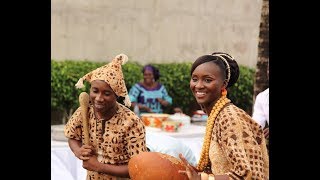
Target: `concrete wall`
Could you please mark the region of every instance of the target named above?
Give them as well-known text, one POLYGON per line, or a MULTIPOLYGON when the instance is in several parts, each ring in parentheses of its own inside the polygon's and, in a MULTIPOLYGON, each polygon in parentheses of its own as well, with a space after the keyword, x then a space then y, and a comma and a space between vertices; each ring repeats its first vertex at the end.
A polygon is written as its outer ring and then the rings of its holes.
POLYGON ((204 54, 208 54, 214 51, 220 51, 227 52, 236 58, 239 64, 255 67, 258 53, 258 39, 262 0, 147 0, 51 0, 51 58, 55 60, 64 60, 69 59, 73 60, 110 61, 116 54, 123 53, 128 55, 130 61, 137 61, 143 64, 149 63, 180 62, 188 61, 192 62, 198 57, 204 54))

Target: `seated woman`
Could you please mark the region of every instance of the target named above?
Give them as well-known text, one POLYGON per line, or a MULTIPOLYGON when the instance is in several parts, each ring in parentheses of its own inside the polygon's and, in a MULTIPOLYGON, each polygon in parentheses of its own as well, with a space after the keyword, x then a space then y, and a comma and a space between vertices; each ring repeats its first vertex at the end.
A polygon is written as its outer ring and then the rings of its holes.
POLYGON ((151 113, 163 113, 163 107, 165 107, 172 104, 172 99, 167 92, 166 88, 160 83, 158 81, 160 74, 158 69, 151 65, 148 65, 144 66, 142 71, 143 75, 143 81, 135 84, 130 90, 129 92, 129 96, 133 107, 138 106, 140 113, 146 112, 151 113))

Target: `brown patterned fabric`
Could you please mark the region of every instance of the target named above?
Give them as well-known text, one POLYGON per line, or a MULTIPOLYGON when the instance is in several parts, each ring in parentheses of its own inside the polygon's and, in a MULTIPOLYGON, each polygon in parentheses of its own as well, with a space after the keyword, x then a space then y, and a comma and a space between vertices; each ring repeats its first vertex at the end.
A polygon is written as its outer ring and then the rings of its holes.
MULTIPOLYGON (((102 163, 108 164, 121 165, 128 164, 129 159, 134 155, 147 151, 146 146, 145 131, 145 127, 142 121, 135 114, 122 104, 117 103, 118 107, 119 107, 115 115, 110 119, 104 122, 95 118, 94 113, 93 106, 90 104, 88 113, 89 119, 89 125, 90 133, 89 131, 90 141, 91 145, 95 148, 98 154, 98 161, 102 163), (102 136, 102 123, 104 123, 104 133, 102 136)), ((82 109, 78 108, 69 120, 66 125, 64 131, 66 137, 84 141, 84 138, 82 130, 82 121, 81 110, 82 109)), ((101 173, 91 171, 87 171, 87 179, 94 180, 98 179, 102 180, 121 179, 116 177, 101 173)))
POLYGON ((257 179, 262 180, 269 179, 269 159, 266 146, 266 142, 261 128, 246 112, 232 104, 230 104, 223 108, 217 117, 214 125, 212 137, 210 145, 209 155, 211 164, 211 170, 214 175, 228 174, 231 179, 257 179))
POLYGON ((108 84, 110 85, 110 86, 117 96, 121 96, 125 98, 124 102, 127 107, 131 107, 131 102, 127 91, 122 70, 122 65, 126 63, 128 61, 128 57, 124 54, 119 54, 109 63, 94 70, 88 73, 79 79, 75 86, 78 88, 82 88, 84 87, 83 80, 85 80, 89 82, 90 83, 95 80, 100 80, 104 81, 108 84))

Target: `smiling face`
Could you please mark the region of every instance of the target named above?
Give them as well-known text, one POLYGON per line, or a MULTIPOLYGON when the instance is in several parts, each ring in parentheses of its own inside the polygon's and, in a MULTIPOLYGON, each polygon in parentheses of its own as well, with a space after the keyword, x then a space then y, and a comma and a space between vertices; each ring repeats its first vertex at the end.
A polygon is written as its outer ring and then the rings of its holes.
POLYGON ((190 86, 190 88, 193 94, 196 99, 197 103, 208 109, 212 108, 215 103, 221 96, 221 92, 223 88, 225 88, 224 78, 220 68, 215 63, 211 62, 206 62, 202 64, 201 64, 195 68, 191 75, 190 86))
POLYGON ((143 73, 144 82, 147 84, 152 84, 154 81, 154 75, 152 71, 153 70, 146 69, 143 73))
POLYGON ((93 105, 95 111, 101 113, 106 113, 113 109, 116 105, 117 96, 116 95, 109 85, 104 81, 100 80, 95 80, 91 82, 90 95, 90 99, 93 105))

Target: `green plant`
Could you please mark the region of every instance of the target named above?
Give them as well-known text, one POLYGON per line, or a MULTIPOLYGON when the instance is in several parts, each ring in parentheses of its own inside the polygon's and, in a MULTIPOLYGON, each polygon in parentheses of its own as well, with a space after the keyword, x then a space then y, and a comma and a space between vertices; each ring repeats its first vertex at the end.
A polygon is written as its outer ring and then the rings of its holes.
POLYGON ((232 87, 228 89, 228 98, 236 105, 244 110, 250 115, 252 114, 253 96, 253 89, 254 79, 255 69, 251 68, 245 66, 239 65, 240 71, 240 75, 238 81, 232 87))
POLYGON ((192 63, 190 62, 186 62, 182 63, 178 63, 160 64, 152 64, 159 69, 160 73, 160 75, 159 82, 163 84, 166 88, 169 94, 173 99, 173 103, 171 107, 164 110, 167 113, 172 113, 172 107, 180 107, 185 113, 190 114, 191 106, 194 103, 196 103, 191 91, 189 87, 190 77, 190 71, 192 63))
POLYGON ((79 94, 84 91, 88 92, 89 88, 87 85, 85 89, 75 89, 75 85, 79 78, 86 74, 88 72, 102 65, 102 63, 98 63, 86 61, 72 61, 68 60, 64 61, 57 61, 51 60, 51 110, 58 110, 64 112, 64 119, 71 115, 76 108, 77 108, 79 104, 78 99, 79 94))
POLYGON ((128 92, 132 86, 139 81, 143 79, 142 68, 143 67, 139 64, 135 62, 128 62, 122 66, 123 74, 124 74, 124 78, 126 85, 128 92))

